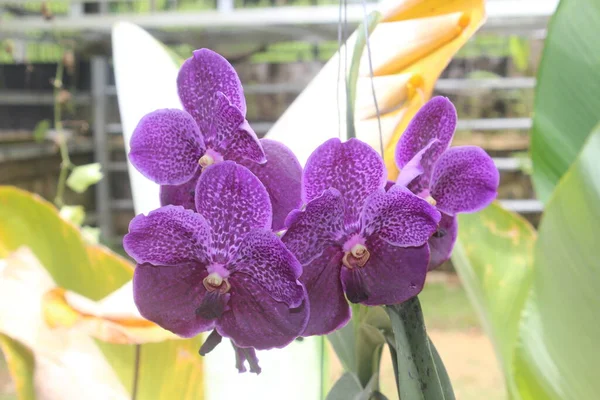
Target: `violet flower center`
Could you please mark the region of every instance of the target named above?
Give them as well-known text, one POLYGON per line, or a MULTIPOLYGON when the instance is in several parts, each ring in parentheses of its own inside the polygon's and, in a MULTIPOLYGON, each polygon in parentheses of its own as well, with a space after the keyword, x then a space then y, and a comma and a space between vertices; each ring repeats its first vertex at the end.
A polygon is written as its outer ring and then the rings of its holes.
POLYGON ((215 319, 220 317, 228 309, 227 304, 231 295, 227 292, 231 289, 231 285, 228 279, 229 273, 223 264, 211 264, 206 268, 208 275, 201 281, 206 289, 206 294, 200 305, 196 310, 196 314, 206 319, 215 319))
POLYGON ((229 293, 231 286, 228 280, 229 272, 223 264, 213 263, 206 267, 208 274, 203 280, 203 286, 206 288, 207 292, 199 307, 195 310, 197 314, 206 319, 215 319, 220 317, 228 308, 228 302, 230 297, 229 293))

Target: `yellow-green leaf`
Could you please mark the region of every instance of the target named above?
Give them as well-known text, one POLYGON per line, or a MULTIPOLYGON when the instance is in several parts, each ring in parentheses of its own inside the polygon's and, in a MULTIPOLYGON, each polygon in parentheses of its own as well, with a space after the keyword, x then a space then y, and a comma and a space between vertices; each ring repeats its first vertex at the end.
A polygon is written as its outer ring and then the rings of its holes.
MULTIPOLYGON (((86 248, 91 267, 90 273, 97 277, 100 276, 98 284, 107 288, 111 288, 111 292, 120 288, 123 284, 132 279, 133 273, 133 265, 128 261, 119 255, 102 245, 88 245, 86 248)), ((86 293, 86 297, 89 297, 86 293)))
POLYGON ((600 325, 598 321, 600 277, 600 248, 597 243, 600 233, 600 181, 598 162, 600 155, 600 125, 590 136, 578 158, 560 181, 548 203, 539 228, 539 237, 535 249, 535 264, 533 284, 533 294, 529 301, 526 313, 520 328, 520 339, 515 358, 515 376, 523 400, 565 400, 596 399, 600 390, 600 381, 597 374, 600 349, 597 342, 600 335, 600 325))
POLYGON ((523 308, 530 290, 532 278, 533 252, 536 235, 534 230, 529 223, 517 214, 504 210, 498 203, 494 203, 482 211, 474 214, 459 215, 459 237, 453 253, 452 260, 470 299, 475 306, 486 330, 492 340, 506 377, 509 391, 513 391, 513 383, 511 379, 512 355, 518 332, 518 326, 523 308))
MULTIPOLYGON (((75 292, 92 300, 100 300, 122 287, 134 275, 131 263, 102 246, 86 245, 76 227, 63 219, 52 205, 35 195, 12 187, 0 187, 0 258, 5 257, 23 246, 29 247, 39 262, 50 275, 55 284, 64 289, 75 292)), ((197 353, 200 346, 200 338, 189 340, 172 340, 142 345, 142 357, 140 367, 140 379, 138 383, 138 400, 171 399, 204 399, 202 359, 197 353)), ((134 345, 121 345, 102 343, 97 341, 98 345, 124 387, 131 389, 134 367, 134 345)), ((84 315, 70 313, 63 315, 67 318, 56 333, 57 342, 66 342, 80 327, 79 335, 88 337, 90 325, 73 323, 70 329, 67 323, 69 316, 77 318, 88 318, 84 315), (57 339, 61 333, 66 337, 62 340, 57 339)), ((37 326, 45 326, 42 320, 43 315, 29 313, 24 317, 38 319, 29 323, 37 326)), ((93 350, 102 358, 96 346, 87 345, 93 350)), ((91 360, 98 357, 93 354, 84 354, 91 360)), ((14 327, 14 315, 7 323, 14 327)), ((32 289, 14 291, 16 293, 26 293, 32 289)), ((70 347, 63 351, 74 351, 70 347)), ((53 289, 51 284, 46 290, 53 289)), ((52 349, 60 353, 61 349, 52 349)), ((95 318, 89 317, 91 323, 95 318)), ((121 322, 116 318, 115 323, 121 322)), ((105 326, 99 323, 98 327, 105 326)))
POLYGON ((63 206, 60 210, 59 214, 65 220, 72 223, 77 226, 81 226, 85 219, 85 211, 83 206, 63 206))
POLYGON ((0 186, 0 257, 5 256, 23 246, 28 246, 59 287, 78 293, 93 300, 99 300, 120 287, 132 277, 132 267, 123 265, 124 261, 114 254, 100 247, 92 247, 88 249, 77 227, 61 218, 53 205, 34 194, 10 186, 0 186))
MULTIPOLYGON (((97 283, 90 279, 89 273, 91 267, 84 244, 76 227, 62 219, 54 206, 36 195, 13 187, 4 186, 0 188, 0 257, 4 257, 22 246, 28 246, 58 285, 66 289, 74 291, 92 298, 89 292, 99 292, 96 288, 97 283)), ((95 299, 103 297, 98 294, 95 299)))
POLYGON ((0 348, 4 354, 16 391, 19 400, 33 400, 36 398, 33 378, 33 374, 35 366, 33 355, 29 348, 18 341, 4 334, 0 333, 0 348))
MULTIPOLYGON (((150 343, 141 345, 138 390, 138 400, 192 400, 204 398, 203 359, 199 356, 198 351, 202 343, 199 337, 194 339, 150 343)), ((119 377, 124 386, 131 392, 134 373, 135 345, 120 345, 97 342, 99 346, 119 377)))
POLYGON ((95 245, 99 244, 100 240, 100 235, 101 233, 100 228, 85 225, 87 226, 81 226, 80 230, 83 238, 88 244, 95 245))

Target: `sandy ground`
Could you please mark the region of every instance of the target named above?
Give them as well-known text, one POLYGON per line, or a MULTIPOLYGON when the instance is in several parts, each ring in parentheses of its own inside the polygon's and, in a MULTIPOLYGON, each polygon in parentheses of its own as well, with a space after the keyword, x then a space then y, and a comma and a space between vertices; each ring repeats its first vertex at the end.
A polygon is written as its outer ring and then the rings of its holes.
POLYGON ((480 332, 460 332, 437 331, 433 330, 430 335, 444 361, 453 384, 457 399, 462 400, 495 400, 506 399, 503 378, 492 345, 486 336, 480 332))
MULTIPOLYGON (((429 330, 430 336, 434 342, 446 366, 458 400, 506 400, 503 378, 496 360, 492 345, 486 336, 478 330, 474 329, 468 332, 453 331, 429 330)), ((382 374, 381 381, 382 392, 391 400, 398 400, 390 357, 388 352, 384 352, 381 370, 382 374)), ((331 377, 335 379, 341 375, 341 367, 335 359, 336 355, 332 354, 331 364, 332 372, 331 377)))

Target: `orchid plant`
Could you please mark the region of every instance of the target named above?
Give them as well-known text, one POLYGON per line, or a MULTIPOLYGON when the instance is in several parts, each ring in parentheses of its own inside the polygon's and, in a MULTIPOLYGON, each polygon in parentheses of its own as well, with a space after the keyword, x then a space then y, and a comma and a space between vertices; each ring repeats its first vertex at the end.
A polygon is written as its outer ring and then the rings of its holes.
MULTIPOLYGON (((449 148, 456 124, 456 110, 446 98, 433 98, 418 112, 397 145, 396 161, 401 171, 396 182, 388 182, 384 161, 374 149, 358 139, 326 141, 313 152, 302 170, 292 150, 277 142, 258 138, 245 118, 246 108, 242 85, 233 67, 220 55, 208 49, 199 49, 182 66, 176 83, 184 110, 161 109, 142 117, 131 139, 130 161, 144 176, 161 185, 161 208, 133 219, 123 243, 126 251, 137 263, 134 275, 134 299, 141 315, 183 338, 212 330, 199 353, 205 355, 224 338, 230 339, 236 351, 238 371, 245 372, 247 360, 251 372, 260 373, 255 350, 282 348, 298 337, 329 334, 346 326, 352 317, 351 304, 394 308, 415 298, 423 288, 427 272, 450 257, 457 230, 456 213, 481 210, 495 198, 499 174, 488 154, 476 147, 449 148)), ((422 322, 418 306, 402 310, 407 321, 414 317, 422 322)))

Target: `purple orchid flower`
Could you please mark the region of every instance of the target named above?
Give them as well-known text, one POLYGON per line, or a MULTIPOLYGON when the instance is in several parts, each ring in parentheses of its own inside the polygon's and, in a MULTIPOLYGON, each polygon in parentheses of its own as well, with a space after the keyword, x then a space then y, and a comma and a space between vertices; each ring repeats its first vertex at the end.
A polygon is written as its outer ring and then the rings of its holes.
POLYGON ((184 62, 179 72, 177 83, 179 95, 185 111, 174 109, 162 109, 149 113, 141 119, 131 138, 129 158, 134 166, 146 177, 161 185, 161 205, 180 205, 195 210, 195 186, 203 169, 215 163, 230 160, 249 166, 267 188, 272 197, 273 210, 276 216, 273 221, 273 230, 283 229, 284 216, 300 205, 300 186, 301 168, 293 153, 283 145, 274 141, 260 141, 246 119, 246 104, 242 86, 237 73, 225 58, 207 48, 194 51, 193 56, 184 62), (280 187, 286 189, 284 196, 279 191, 280 187), (260 169, 260 165, 266 163, 270 166, 260 169), (282 173, 274 174, 275 169, 282 173))
POLYGON ((351 311, 345 296, 352 302, 370 305, 379 305, 400 303, 418 294, 423 287, 429 258, 428 239, 435 232, 440 219, 440 213, 424 200, 397 185, 385 192, 386 173, 382 158, 368 145, 354 138, 344 143, 332 138, 315 150, 308 160, 304 170, 302 192, 306 207, 303 211, 294 211, 287 217, 288 230, 281 239, 303 265, 303 273, 300 280, 306 287, 309 296, 310 318, 303 336, 326 334, 345 325, 350 318, 351 311))
POLYGON ((196 212, 177 206, 164 206, 146 215, 138 215, 130 223, 129 232, 124 239, 124 247, 137 263, 134 275, 134 300, 141 314, 146 318, 183 337, 191 337, 214 328, 220 336, 230 338, 237 348, 249 349, 241 353, 252 363, 253 349, 283 348, 301 334, 308 322, 308 308, 306 291, 298 279, 302 271, 299 262, 271 229, 272 212, 268 193, 257 177, 246 168, 231 161, 225 161, 206 168, 199 178, 196 189, 196 212))
POLYGON ((449 258, 456 240, 458 227, 456 213, 473 212, 483 209, 495 199, 499 183, 499 173, 492 160, 483 149, 476 146, 460 146, 449 148, 455 131, 457 118, 456 109, 447 98, 438 96, 433 98, 422 107, 412 120, 398 142, 395 155, 396 163, 400 171, 396 184, 406 187, 414 193, 430 202, 443 214, 438 229, 429 241, 431 255, 429 270, 436 268, 449 258))

